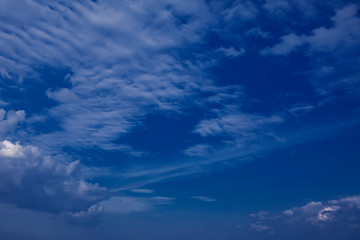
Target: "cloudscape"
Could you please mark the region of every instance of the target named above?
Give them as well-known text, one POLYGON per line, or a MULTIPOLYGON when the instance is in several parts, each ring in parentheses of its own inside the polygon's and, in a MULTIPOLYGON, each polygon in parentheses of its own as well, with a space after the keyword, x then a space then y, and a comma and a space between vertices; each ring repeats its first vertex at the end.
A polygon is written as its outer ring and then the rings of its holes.
POLYGON ((360 240, 360 5, 358 1, 274 0, 59 0, 1 0, 0 8, 0 239, 86 239, 231 240, 310 239, 360 240))

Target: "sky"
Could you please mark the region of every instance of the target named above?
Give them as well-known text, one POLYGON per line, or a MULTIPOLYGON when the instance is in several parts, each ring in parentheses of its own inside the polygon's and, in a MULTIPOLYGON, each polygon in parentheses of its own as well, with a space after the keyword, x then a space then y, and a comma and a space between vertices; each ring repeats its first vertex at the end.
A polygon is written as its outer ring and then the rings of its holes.
POLYGON ((146 239, 231 240, 310 239, 360 240, 360 4, 356 1, 331 0, 327 1, 305 0, 181 0, 0 0, 0 239, 28 239, 110 239, 142 240, 146 239))

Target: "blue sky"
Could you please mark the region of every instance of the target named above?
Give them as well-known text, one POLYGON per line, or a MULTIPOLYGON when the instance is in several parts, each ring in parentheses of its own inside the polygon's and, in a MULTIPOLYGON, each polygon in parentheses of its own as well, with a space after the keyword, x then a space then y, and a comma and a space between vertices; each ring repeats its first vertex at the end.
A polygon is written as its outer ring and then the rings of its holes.
POLYGON ((359 149, 360 117, 360 6, 357 1, 273 0, 244 1, 110 0, 49 1, 39 0, 2 0, 0 4, 0 218, 0 237, 6 239, 205 239, 209 240, 228 239, 360 239, 360 153, 359 149))

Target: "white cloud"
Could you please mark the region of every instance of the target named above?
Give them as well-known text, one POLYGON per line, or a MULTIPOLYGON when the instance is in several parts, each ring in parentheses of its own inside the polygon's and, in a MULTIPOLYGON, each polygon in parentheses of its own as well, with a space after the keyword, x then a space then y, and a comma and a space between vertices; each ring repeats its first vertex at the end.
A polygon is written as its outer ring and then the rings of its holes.
POLYGON ((354 195, 356 196, 352 196, 329 201, 332 204, 343 204, 349 206, 351 208, 355 207, 360 209, 360 195, 354 195))
POLYGON ((328 206, 330 207, 326 207, 319 212, 317 218, 320 221, 327 221, 331 220, 331 217, 332 213, 337 211, 340 210, 341 207, 337 206, 328 206))
POLYGON ((224 134, 237 135, 246 135, 250 133, 267 125, 276 124, 283 122, 282 118, 278 116, 272 116, 268 117, 248 114, 240 113, 231 113, 219 114, 218 118, 209 119, 201 120, 195 128, 194 132, 200 134, 201 136, 218 135, 224 134))
POLYGON ((25 115, 26 117, 25 111, 21 110, 17 111, 11 111, 11 110, 7 112, 3 109, 0 109, 0 136, 4 137, 3 136, 3 135, 14 130, 18 124, 20 122, 25 120, 25 115))
POLYGON ((8 141, 1 141, 0 146, 0 201, 17 205, 19 207, 45 211, 58 214, 67 212, 74 213, 87 211, 92 205, 97 204, 106 199, 108 196, 107 190, 98 186, 98 184, 89 183, 81 178, 79 162, 62 163, 53 159, 49 156, 43 155, 36 147, 29 145, 22 145, 8 141))
POLYGON ((295 33, 291 33, 282 37, 281 38, 279 43, 271 47, 266 48, 260 52, 263 55, 286 55, 294 51, 299 47, 305 45, 309 45, 309 51, 331 52, 332 51, 348 51, 359 43, 360 37, 360 18, 356 14, 358 10, 358 5, 351 4, 337 11, 334 17, 330 18, 333 22, 333 26, 329 28, 321 27, 313 29, 310 35, 296 35, 295 33))
POLYGON ((77 102, 80 100, 70 89, 66 88, 62 88, 58 90, 53 92, 51 91, 47 91, 47 95, 48 97, 60 102, 61 103, 66 103, 77 102))
POLYGON ((26 158, 24 157, 29 156, 37 157, 39 156, 39 152, 37 148, 32 146, 26 146, 24 147, 22 146, 18 143, 13 144, 12 142, 6 140, 1 142, 0 143, 0 157, 15 158, 26 158))
POLYGON ((312 201, 302 206, 290 208, 285 210, 280 213, 270 213, 266 211, 261 211, 250 215, 252 223, 250 223, 250 229, 254 231, 269 233, 286 233, 288 229, 291 229, 291 235, 295 232, 302 232, 306 229, 311 232, 322 231, 332 232, 332 230, 341 228, 344 232, 349 231, 349 232, 358 230, 360 225, 360 196, 356 195, 343 198, 321 202, 319 201, 312 201))
POLYGON ((358 214, 360 207, 360 196, 357 195, 348 197, 332 200, 325 202, 318 202, 312 201, 303 206, 299 207, 294 207, 290 209, 283 211, 284 216, 286 220, 297 221, 306 221, 315 224, 330 222, 342 222, 342 224, 351 224, 352 221, 358 221, 356 217, 352 218, 358 214))
POLYGON ((139 189, 132 189, 131 192, 138 193, 143 193, 148 194, 156 192, 154 191, 156 190, 148 189, 143 189, 137 188, 139 189))
MULTIPOLYGON (((202 1, 180 3, 176 1, 98 1, 69 2, 25 1, 16 0, 21 7, 18 12, 29 12, 14 17, 4 9, 13 7, 13 3, 6 2, 1 12, 2 20, 0 39, 0 62, 10 77, 16 74, 30 78, 37 75, 33 66, 43 66, 66 69, 72 74, 64 80, 64 84, 70 83, 71 87, 47 90, 47 95, 60 103, 48 111, 49 117, 57 119, 60 123, 61 131, 42 135, 30 140, 38 144, 53 147, 66 145, 71 146, 97 146, 106 149, 117 149, 134 153, 138 152, 128 146, 113 144, 114 141, 140 124, 142 119, 151 111, 169 111, 180 112, 193 95, 213 84, 209 81, 201 78, 202 67, 200 62, 180 59, 174 54, 169 54, 174 48, 178 50, 190 44, 200 43, 210 23, 214 21, 207 5, 202 1)), ((233 56, 240 52, 230 50, 229 54, 233 56)))

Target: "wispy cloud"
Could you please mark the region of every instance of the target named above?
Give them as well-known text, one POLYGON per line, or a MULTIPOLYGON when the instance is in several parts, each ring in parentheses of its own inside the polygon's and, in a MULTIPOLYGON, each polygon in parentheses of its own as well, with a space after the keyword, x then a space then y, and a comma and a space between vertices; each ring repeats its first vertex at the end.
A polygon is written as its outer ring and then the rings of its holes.
MULTIPOLYGON (((17 74, 28 79, 35 74, 32 68, 36 65, 44 65, 56 68, 68 68, 70 74, 63 83, 70 82, 72 87, 47 90, 48 97, 58 102, 58 106, 48 110, 48 118, 54 118, 60 121, 62 131, 46 134, 33 139, 41 145, 99 146, 105 149, 127 150, 127 146, 116 146, 112 141, 129 132, 129 130, 141 124, 141 120, 150 111, 180 111, 183 102, 202 88, 206 81, 193 74, 194 70, 201 73, 201 68, 194 63, 180 61, 175 55, 167 54, 164 50, 180 48, 189 43, 198 43, 210 20, 207 6, 200 1, 186 6, 176 2, 167 3, 156 1, 151 3, 147 1, 135 3, 117 3, 105 1, 95 3, 88 0, 82 4, 74 2, 65 3, 59 2, 45 3, 33 1, 25 1, 20 11, 30 13, 20 17, 4 14, 7 23, 3 25, 0 37, 1 46, 9 46, 0 48, 3 57, 4 71, 7 76, 17 74), (178 20, 183 15, 194 16, 184 24, 178 20), (144 22, 153 22, 149 25, 143 25, 144 22)), ((52 79, 45 79, 50 84, 52 79)))
POLYGON ((184 150, 184 154, 190 156, 204 156, 210 153, 211 147, 210 145, 206 144, 199 144, 192 146, 184 150))
POLYGON ((104 212, 110 214, 127 214, 137 212, 150 211, 155 209, 165 204, 173 204, 175 199, 173 198, 160 196, 152 197, 131 197, 127 196, 119 197, 115 196, 104 202, 104 212))
POLYGON ((132 189, 131 192, 138 193, 143 193, 148 194, 156 192, 154 191, 156 190, 148 189, 143 189, 139 188, 137 189, 132 189))
POLYGON ((190 198, 195 199, 206 202, 214 202, 218 201, 216 199, 204 196, 194 196, 190 198))

